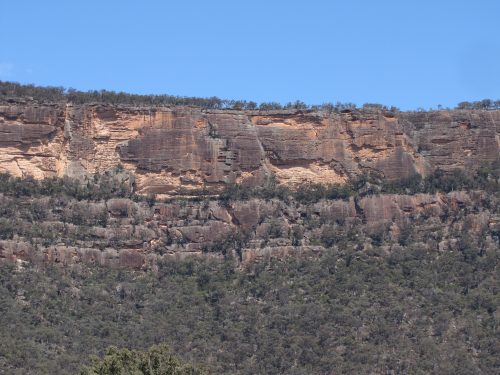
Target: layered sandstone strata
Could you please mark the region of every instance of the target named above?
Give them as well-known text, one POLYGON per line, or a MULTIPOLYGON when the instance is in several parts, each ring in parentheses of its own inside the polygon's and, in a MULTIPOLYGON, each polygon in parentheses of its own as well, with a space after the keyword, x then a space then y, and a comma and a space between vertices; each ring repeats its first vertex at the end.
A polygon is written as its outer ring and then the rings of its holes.
POLYGON ((474 236, 480 236, 486 250, 497 251, 500 228, 499 202, 497 197, 479 191, 429 194, 405 195, 386 194, 339 200, 325 200, 309 204, 271 200, 253 199, 222 204, 217 201, 190 201, 182 200, 156 204, 152 208, 145 202, 136 202, 123 198, 97 202, 77 201, 58 202, 48 197, 28 198, 24 201, 0 195, 0 204, 4 207, 17 205, 21 216, 16 222, 13 238, 0 240, 0 262, 16 263, 21 266, 26 261, 38 264, 92 264, 117 268, 154 269, 159 260, 197 255, 220 257, 231 254, 245 262, 269 255, 277 256, 325 251, 330 246, 353 246, 370 250, 377 234, 385 239, 382 249, 388 252, 402 241, 405 230, 411 229, 411 240, 414 246, 420 246, 428 251, 456 250, 459 245, 457 235, 466 232, 474 236), (44 208, 45 217, 33 223, 25 212, 30 205, 44 208), (95 222, 95 217, 104 214, 106 219, 99 224, 95 222))
POLYGON ((373 169, 390 179, 408 177, 417 173, 424 175, 437 168, 447 170, 459 168, 469 171, 488 161, 498 159, 500 152, 500 111, 480 111, 462 110, 389 114, 375 111, 348 111, 344 113, 330 113, 318 111, 262 111, 206 110, 194 107, 138 107, 103 105, 74 105, 66 103, 39 103, 28 100, 11 100, 0 103, 0 171, 17 176, 31 175, 37 178, 66 175, 78 178, 98 172, 102 173, 120 165, 135 176, 138 192, 171 195, 202 188, 215 192, 226 183, 261 184, 273 174, 280 183, 291 185, 307 182, 329 183, 342 182, 373 169))

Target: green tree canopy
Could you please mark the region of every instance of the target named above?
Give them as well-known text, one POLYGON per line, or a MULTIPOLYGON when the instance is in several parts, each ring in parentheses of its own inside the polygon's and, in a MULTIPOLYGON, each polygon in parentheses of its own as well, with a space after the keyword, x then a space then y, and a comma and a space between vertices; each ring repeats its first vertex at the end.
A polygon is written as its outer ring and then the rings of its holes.
POLYGON ((114 347, 108 348, 104 357, 102 358, 93 357, 91 365, 83 368, 80 373, 82 375, 199 375, 206 374, 206 372, 191 365, 182 363, 172 352, 168 346, 164 345, 160 345, 152 347, 146 351, 130 350, 125 348, 121 349, 114 347))

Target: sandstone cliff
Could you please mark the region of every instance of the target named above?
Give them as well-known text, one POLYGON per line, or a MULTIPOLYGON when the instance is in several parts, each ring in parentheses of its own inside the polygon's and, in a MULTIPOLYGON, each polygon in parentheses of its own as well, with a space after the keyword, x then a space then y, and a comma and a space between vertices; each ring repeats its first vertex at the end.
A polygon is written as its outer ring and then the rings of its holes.
POLYGON ((223 203, 217 200, 190 201, 178 200, 153 205, 124 198, 115 198, 104 201, 84 201, 70 200, 59 197, 33 197, 17 198, 0 194, 0 206, 3 216, 11 218, 12 226, 0 218, 0 260, 21 264, 26 261, 38 264, 57 263, 65 265, 80 264, 95 264, 115 268, 154 269, 159 259, 172 257, 181 259, 189 255, 225 256, 231 254, 245 262, 268 255, 322 253, 332 246, 353 246, 370 252, 374 247, 389 253, 393 248, 410 242, 431 251, 457 250, 457 238, 466 233, 481 239, 481 248, 497 251, 500 232, 500 202, 498 196, 479 191, 408 195, 388 194, 354 197, 344 200, 324 200, 308 204, 292 201, 254 199, 223 203))
POLYGON ((457 168, 472 170, 483 162, 498 159, 500 152, 500 111, 462 110, 389 114, 375 111, 347 111, 343 113, 331 113, 315 111, 262 111, 206 110, 194 107, 140 107, 101 105, 75 105, 64 103, 39 103, 29 100, 11 100, 0 103, 0 172, 8 172, 15 176, 33 176, 37 178, 66 175, 76 177, 105 171, 121 165, 135 176, 138 192, 172 195, 202 187, 215 192, 226 183, 261 184, 273 174, 280 183, 291 185, 309 181, 322 183, 343 182, 368 170, 376 170, 389 179, 407 177, 417 173, 424 175, 438 168, 446 170, 457 168))

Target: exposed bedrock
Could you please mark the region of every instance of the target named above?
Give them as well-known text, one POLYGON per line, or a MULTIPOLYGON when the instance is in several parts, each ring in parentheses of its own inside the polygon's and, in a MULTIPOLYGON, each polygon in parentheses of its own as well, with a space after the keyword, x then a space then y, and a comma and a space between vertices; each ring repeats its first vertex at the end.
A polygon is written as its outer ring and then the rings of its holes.
MULTIPOLYGON (((482 238, 486 250, 498 251, 498 239, 493 238, 500 233, 500 216, 498 210, 498 197, 480 191, 460 192, 407 195, 388 194, 338 200, 324 200, 309 204, 257 199, 230 202, 226 204, 216 201, 191 201, 181 200, 157 204, 151 207, 146 203, 121 198, 98 202, 68 201, 64 207, 47 197, 29 198, 21 204, 17 204, 20 216, 12 230, 16 233, 9 239, 0 239, 0 263, 5 262, 21 264, 26 261, 38 264, 94 264, 116 268, 153 269, 160 259, 202 255, 220 257, 224 254, 234 253, 244 262, 272 254, 276 256, 324 251, 331 246, 345 247, 349 243, 370 250, 377 235, 384 237, 383 250, 388 251, 403 241, 404 233, 410 229, 412 243, 434 252, 457 249, 459 233, 467 233, 482 238), (32 222, 26 219, 29 208, 28 201, 34 207, 43 207, 46 212, 45 218, 32 222)), ((0 202, 5 208, 16 204, 15 198, 0 195, 0 202)))
POLYGON ((140 107, 100 105, 42 104, 27 100, 0 103, 0 170, 18 176, 32 175, 36 178, 67 175, 77 177, 105 171, 121 165, 135 176, 139 192, 174 195, 201 188, 216 191, 226 183, 243 183, 252 186, 260 185, 273 174, 280 183, 291 185, 307 182, 329 183, 345 181, 369 170, 376 170, 391 180, 419 173, 424 175, 437 168, 447 170, 458 168, 471 171, 483 162, 498 159, 500 149, 500 111, 461 110, 426 112, 406 112, 390 115, 379 112, 356 111, 343 113, 331 113, 312 111, 261 111, 205 110, 193 107, 140 107))

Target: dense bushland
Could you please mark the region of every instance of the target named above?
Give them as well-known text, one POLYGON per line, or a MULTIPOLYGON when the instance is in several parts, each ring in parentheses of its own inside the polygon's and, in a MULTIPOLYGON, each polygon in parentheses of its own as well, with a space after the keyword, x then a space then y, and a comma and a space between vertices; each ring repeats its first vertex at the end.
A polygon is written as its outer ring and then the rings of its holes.
POLYGON ((69 269, 55 267, 43 270, 27 265, 21 268, 6 266, 0 267, 0 367, 8 374, 60 374, 73 373, 88 361, 88 355, 102 353, 110 345, 135 349, 162 343, 170 345, 183 359, 193 363, 203 363, 214 373, 240 374, 273 373, 303 374, 346 373, 388 373, 493 374, 500 370, 499 331, 500 282, 498 269, 500 253, 496 251, 478 252, 481 239, 462 234, 463 245, 459 250, 442 253, 430 251, 417 243, 395 248, 389 253, 376 246, 369 252, 360 250, 355 241, 347 241, 341 246, 332 248, 321 256, 261 260, 238 271, 231 259, 224 262, 194 259, 179 262, 165 261, 156 273, 151 273, 80 267, 69 269))

